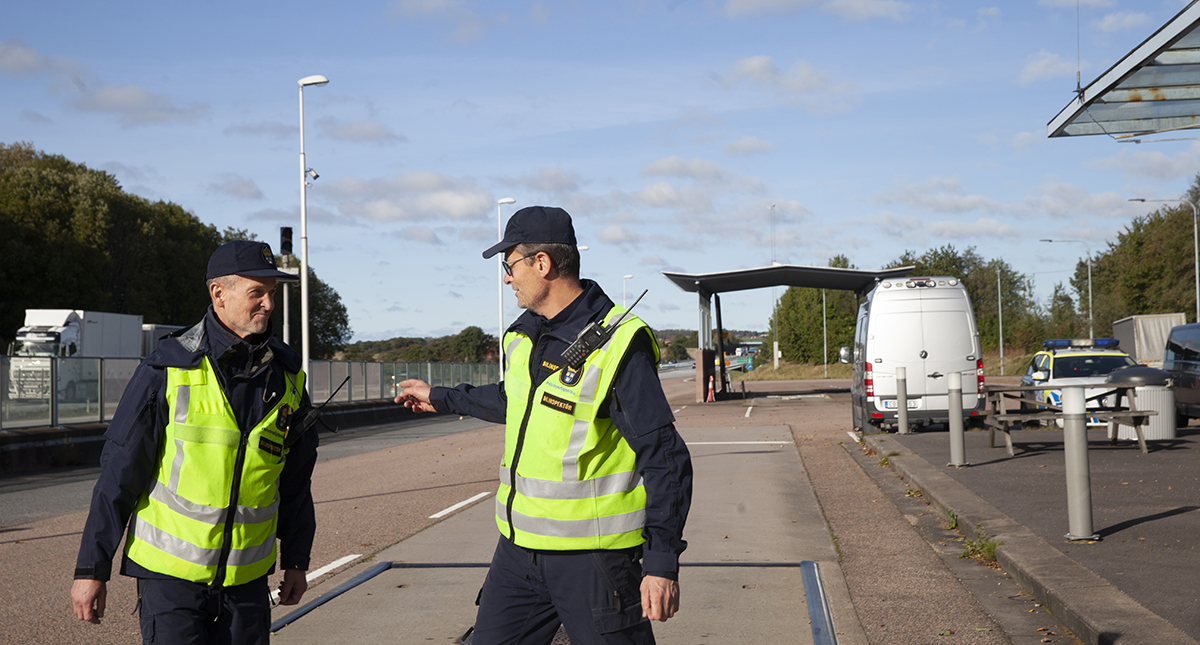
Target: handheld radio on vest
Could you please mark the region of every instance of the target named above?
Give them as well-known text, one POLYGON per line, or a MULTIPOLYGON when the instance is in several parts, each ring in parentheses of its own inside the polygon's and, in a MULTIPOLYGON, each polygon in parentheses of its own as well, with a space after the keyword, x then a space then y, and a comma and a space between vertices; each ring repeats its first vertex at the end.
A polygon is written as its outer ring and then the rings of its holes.
MULTIPOLYGON (((285 445, 291 447, 303 433, 308 431, 319 419, 323 408, 327 405, 346 383, 350 378, 348 374, 340 385, 336 388, 326 401, 319 406, 310 408, 302 415, 294 419, 289 419, 288 429, 285 440, 285 445)), ((338 428, 331 428, 324 426, 332 432, 336 433, 338 428)))
POLYGON ((606 328, 601 322, 592 322, 583 329, 572 344, 562 352, 561 357, 569 368, 577 370, 581 367, 589 354, 606 343, 627 314, 633 309, 648 291, 647 288, 619 318, 606 328))

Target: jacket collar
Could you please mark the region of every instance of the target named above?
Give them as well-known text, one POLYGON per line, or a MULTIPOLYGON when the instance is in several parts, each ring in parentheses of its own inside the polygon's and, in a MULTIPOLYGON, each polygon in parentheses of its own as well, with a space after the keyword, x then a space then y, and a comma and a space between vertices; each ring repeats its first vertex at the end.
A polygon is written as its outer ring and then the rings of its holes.
POLYGON ((278 360, 287 372, 298 373, 301 368, 299 355, 273 335, 273 327, 269 326, 265 333, 252 336, 247 340, 241 339, 221 325, 210 305, 203 320, 190 328, 175 332, 161 342, 156 352, 146 359, 149 364, 156 367, 172 367, 194 369, 200 365, 202 357, 207 354, 215 366, 226 353, 244 351, 258 357, 263 365, 273 359, 278 360))
POLYGON ((582 291, 579 296, 553 318, 549 319, 526 310, 508 329, 524 334, 535 340, 543 333, 567 343, 573 342, 581 331, 591 322, 602 320, 614 305, 597 283, 591 280, 584 279, 580 281, 582 291))

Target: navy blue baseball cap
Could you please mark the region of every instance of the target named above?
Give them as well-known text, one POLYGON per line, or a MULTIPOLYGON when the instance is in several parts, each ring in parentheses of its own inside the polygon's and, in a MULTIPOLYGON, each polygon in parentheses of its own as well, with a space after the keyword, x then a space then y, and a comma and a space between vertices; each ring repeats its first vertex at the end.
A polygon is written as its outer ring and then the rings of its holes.
POLYGON ((207 267, 206 280, 229 275, 237 275, 251 277, 274 277, 280 282, 299 282, 299 276, 279 271, 276 267, 275 258, 270 246, 266 242, 236 240, 228 242, 220 246, 211 256, 207 267))
POLYGON ((567 244, 575 247, 577 243, 570 215, 565 210, 556 207, 530 206, 517 211, 508 221, 503 239, 483 252, 483 257, 487 259, 498 253, 523 243, 542 244, 567 244))

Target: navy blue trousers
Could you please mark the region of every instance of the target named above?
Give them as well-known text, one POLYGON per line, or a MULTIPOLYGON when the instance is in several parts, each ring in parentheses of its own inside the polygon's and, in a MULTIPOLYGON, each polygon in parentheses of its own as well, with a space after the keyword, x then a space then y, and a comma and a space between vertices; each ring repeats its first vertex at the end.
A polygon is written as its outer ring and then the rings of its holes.
POLYGON ((270 608, 267 576, 247 583, 222 589, 214 589, 206 585, 178 579, 167 580, 138 578, 138 589, 140 624, 144 645, 265 645, 269 642, 270 608))
POLYGON ((561 624, 565 627, 572 645, 654 644, 650 621, 642 616, 640 589, 642 571, 637 550, 611 551, 528 551, 501 537, 479 596, 479 607, 471 645, 549 645, 561 624))

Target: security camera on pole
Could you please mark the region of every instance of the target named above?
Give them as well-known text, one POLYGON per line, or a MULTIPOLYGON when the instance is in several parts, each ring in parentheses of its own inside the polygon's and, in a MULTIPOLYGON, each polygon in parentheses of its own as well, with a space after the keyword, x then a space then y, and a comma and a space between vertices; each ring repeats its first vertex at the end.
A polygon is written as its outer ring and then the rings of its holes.
POLYGON ((300 268, 302 335, 302 367, 305 373, 309 374, 310 352, 309 297, 307 220, 306 209, 306 190, 309 176, 316 180, 317 174, 306 166, 304 147, 303 89, 307 86, 324 86, 330 81, 322 75, 312 75, 299 80, 300 152, 299 156, 301 185, 301 264, 300 268))

